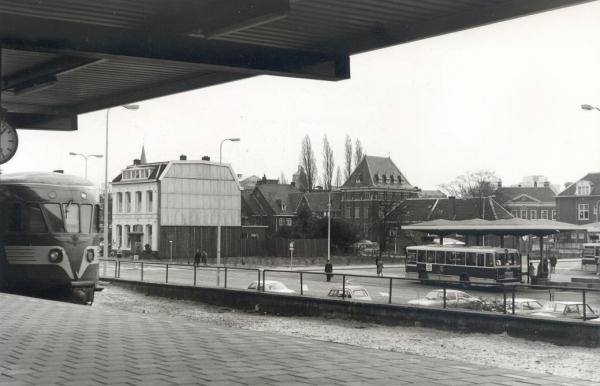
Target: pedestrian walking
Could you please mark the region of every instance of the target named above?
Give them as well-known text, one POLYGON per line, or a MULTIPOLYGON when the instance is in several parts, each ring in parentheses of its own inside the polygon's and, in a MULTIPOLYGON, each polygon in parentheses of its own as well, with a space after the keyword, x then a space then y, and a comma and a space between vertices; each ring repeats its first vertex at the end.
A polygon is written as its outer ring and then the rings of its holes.
POLYGON ((333 267, 331 261, 328 259, 325 265, 325 269, 326 277, 327 282, 330 282, 333 276, 332 271, 333 273, 333 267))
POLYGON ((535 284, 535 267, 533 263, 531 262, 530 261, 528 268, 528 276, 529 274, 530 282, 531 284, 535 284))
POLYGON ((207 256, 208 258, 207 252, 203 250, 201 254, 202 265, 203 264, 205 267, 207 264, 207 256))
POLYGON ((557 263, 557 257, 553 254, 550 258, 550 272, 553 273, 555 272, 555 268, 557 263))
POLYGON ((199 249, 197 249, 195 254, 194 257, 194 265, 197 266, 199 265, 201 256, 199 249))
POLYGON ((376 263, 376 270, 378 278, 383 276, 383 263, 381 259, 379 258, 377 258, 376 263))

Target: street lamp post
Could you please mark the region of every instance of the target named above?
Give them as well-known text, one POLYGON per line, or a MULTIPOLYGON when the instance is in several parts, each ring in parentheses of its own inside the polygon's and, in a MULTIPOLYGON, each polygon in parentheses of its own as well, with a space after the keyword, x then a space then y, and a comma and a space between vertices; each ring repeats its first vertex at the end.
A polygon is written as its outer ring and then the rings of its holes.
POLYGON ((85 179, 87 179, 87 174, 88 158, 91 157, 99 158, 103 158, 103 155, 99 154, 85 154, 73 152, 69 152, 69 155, 76 156, 80 156, 84 158, 85 162, 85 179))
MULTIPOLYGON (((108 205, 108 196, 109 192, 108 181, 108 156, 109 134, 109 115, 111 108, 106 109, 105 144, 105 167, 104 190, 104 225, 104 229, 103 236, 104 240, 103 253, 104 258, 108 258, 108 222, 109 224, 108 214, 109 210, 108 205)), ((133 104, 126 105, 118 106, 130 110, 138 110, 140 106, 133 104)))
POLYGON ((239 142, 240 140, 240 138, 226 138, 222 140, 220 144, 219 157, 219 163, 222 163, 222 146, 224 142, 228 141, 235 142, 239 142))

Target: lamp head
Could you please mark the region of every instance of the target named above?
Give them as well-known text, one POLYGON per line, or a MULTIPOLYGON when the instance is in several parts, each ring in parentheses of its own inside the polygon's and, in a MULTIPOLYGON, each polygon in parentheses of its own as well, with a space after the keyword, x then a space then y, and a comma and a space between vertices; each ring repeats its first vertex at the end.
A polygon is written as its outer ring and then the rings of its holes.
POLYGON ((121 107, 125 108, 129 110, 137 110, 139 109, 139 105, 135 104, 129 104, 127 105, 122 105, 121 107))
POLYGON ((588 104, 582 104, 581 107, 583 110, 593 110, 594 108, 594 107, 588 104))
POLYGON ((228 138, 229 141, 236 142, 238 142, 242 139, 238 138, 228 138))

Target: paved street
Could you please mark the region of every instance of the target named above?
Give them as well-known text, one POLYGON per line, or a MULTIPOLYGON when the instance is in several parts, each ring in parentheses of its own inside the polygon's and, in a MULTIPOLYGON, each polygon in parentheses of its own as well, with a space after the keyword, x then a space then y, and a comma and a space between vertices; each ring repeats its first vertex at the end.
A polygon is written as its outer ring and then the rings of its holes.
POLYGON ((445 385, 481 384, 492 385, 545 384, 585 385, 593 383, 573 379, 472 365, 464 362, 428 358, 415 355, 369 349, 314 340, 216 326, 198 321, 187 322, 160 315, 141 315, 128 312, 90 307, 0 293, 0 385, 58 384, 63 385, 110 385, 225 384, 422 384, 445 385))
MULTIPOLYGON (((331 283, 326 282, 321 267, 297 268, 315 273, 303 273, 303 295, 317 297, 325 297, 331 288, 341 286, 342 274, 374 276, 374 267, 364 266, 344 266, 335 269, 335 275, 331 283)), ((423 284, 414 281, 392 280, 392 304, 407 304, 409 300, 424 298, 428 292, 441 287, 431 284, 423 284)), ((347 276, 347 284, 363 286, 367 289, 374 302, 387 303, 389 299, 389 278, 367 278, 347 276)), ((241 270, 229 268, 227 274, 227 288, 246 289, 250 283, 258 280, 257 270, 241 270)), ((174 265, 169 267, 168 280, 170 284, 193 285, 194 279, 193 267, 189 266, 174 265)), ((569 281, 572 276, 597 277, 590 273, 584 273, 579 270, 579 261, 560 261, 553 279, 569 281)), ((265 280, 274 280, 282 282, 289 288, 300 294, 300 277, 298 271, 273 272, 267 271, 265 280)), ((144 268, 143 281, 164 283, 166 278, 165 264, 154 265, 145 263, 144 268)), ((214 268, 199 266, 196 272, 196 281, 198 286, 217 286, 217 272, 214 268)), ((122 261, 120 275, 121 279, 141 280, 141 264, 122 261)), ((503 297, 502 291, 482 288, 470 288, 465 290, 472 295, 490 300, 500 301, 503 297)), ((550 292, 546 290, 519 289, 516 296, 537 299, 543 302, 550 300, 550 292)), ((553 291, 554 300, 564 300, 581 301, 582 297, 581 292, 571 291, 553 291)), ((391 265, 384 268, 384 275, 402 278, 405 273, 403 265, 391 265)), ((594 310, 600 308, 600 292, 587 292, 586 300, 594 310)), ((114 277, 114 263, 108 262, 104 270, 104 263, 101 263, 101 275, 105 277, 114 277)), ((225 280, 225 272, 221 268, 219 285, 223 287, 225 280)), ((507 298, 512 295, 508 291, 507 298)))

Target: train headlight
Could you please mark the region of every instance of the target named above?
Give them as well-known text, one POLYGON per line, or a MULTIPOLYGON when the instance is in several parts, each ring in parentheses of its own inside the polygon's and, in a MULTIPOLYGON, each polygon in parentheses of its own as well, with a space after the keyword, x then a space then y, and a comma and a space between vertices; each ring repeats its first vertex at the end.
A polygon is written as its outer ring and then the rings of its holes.
POLYGON ((53 249, 49 251, 48 257, 49 261, 53 263, 59 263, 62 261, 63 257, 62 251, 58 249, 53 249))
POLYGON ((94 259, 95 254, 93 249, 88 249, 86 255, 86 257, 87 261, 91 263, 94 259))

